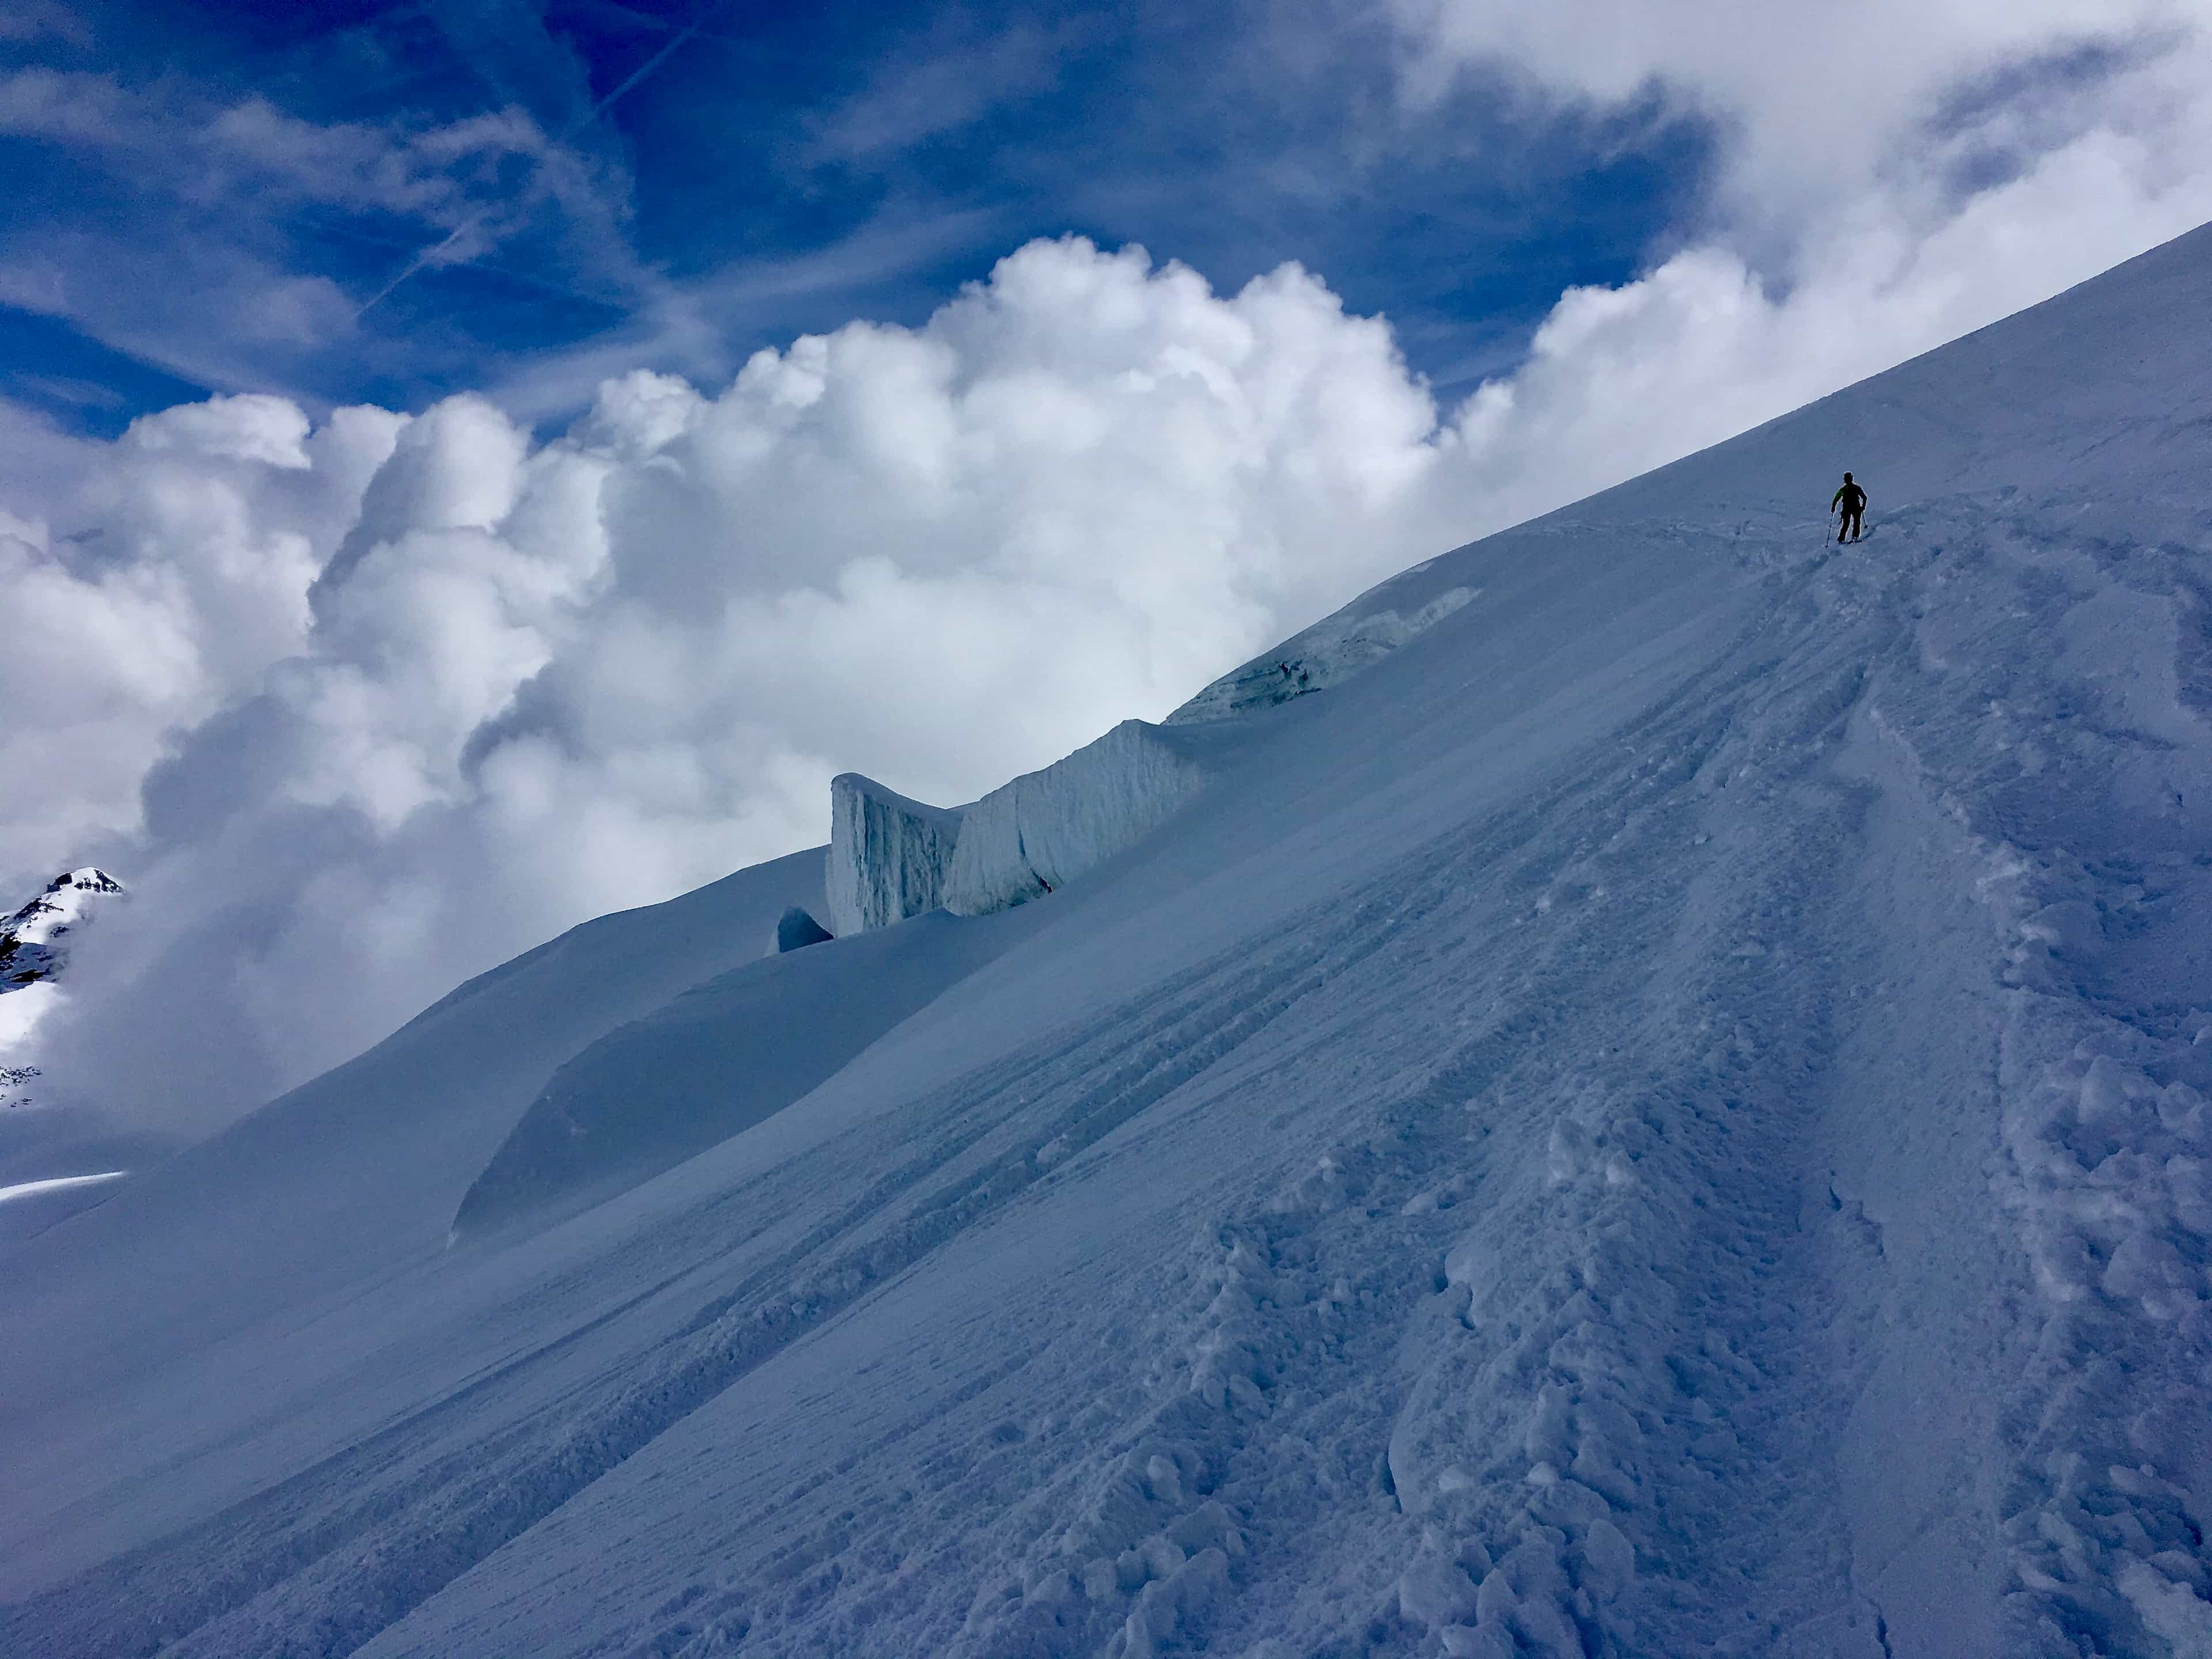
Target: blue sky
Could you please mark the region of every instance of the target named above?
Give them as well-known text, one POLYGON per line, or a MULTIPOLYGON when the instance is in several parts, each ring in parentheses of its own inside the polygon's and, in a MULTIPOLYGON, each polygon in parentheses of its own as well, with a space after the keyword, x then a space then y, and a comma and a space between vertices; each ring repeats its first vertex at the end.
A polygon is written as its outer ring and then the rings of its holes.
POLYGON ((52 72, 42 113, 0 122, 0 160, 15 194, 0 241, 0 350, 7 395, 88 434, 205 391, 276 390, 315 407, 363 399, 411 409, 462 386, 493 386, 540 422, 573 412, 602 367, 618 359, 719 383, 755 348, 861 317, 912 324, 1027 239, 1072 231, 1186 262, 1224 291, 1290 258, 1321 272, 1354 312, 1388 314, 1413 365, 1447 392, 1508 366, 1565 286, 1626 280, 1693 220, 1711 167, 1709 129, 1646 98, 1602 109, 1542 98, 1498 76, 1468 77, 1419 110, 1395 93, 1403 46, 1379 21, 1321 5, 1079 7, 821 9, 640 0, 488 0, 477 4, 76 5, 3 42, 9 70, 52 72))

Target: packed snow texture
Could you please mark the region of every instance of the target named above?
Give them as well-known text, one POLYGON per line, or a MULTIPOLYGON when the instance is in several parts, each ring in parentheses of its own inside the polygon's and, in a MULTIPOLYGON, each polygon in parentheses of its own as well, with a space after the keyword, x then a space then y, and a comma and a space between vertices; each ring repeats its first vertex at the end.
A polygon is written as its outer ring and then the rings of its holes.
POLYGON ((1425 562, 1363 593, 1348 605, 1212 683, 1167 717, 1169 726, 1206 722, 1270 706, 1335 685, 1365 669, 1478 598, 1478 591, 1460 586, 1425 593, 1434 584, 1425 580, 1437 562, 1425 562))
MULTIPOLYGON (((1211 783, 1162 828, 1042 904, 880 930, 737 969, 822 866, 793 860, 586 929, 489 975, 375 1048, 4 1256, 0 1650, 93 1655, 1109 1655, 1843 1656, 1844 1659, 2168 1659, 2212 1642, 2212 659, 2206 433, 2212 432, 2212 231, 1632 484, 1439 558, 1420 580, 1481 596, 1331 691, 1212 724, 1211 783), (830 1034, 853 1055, 780 1111, 586 1209, 552 1207, 447 1248, 455 1206, 567 1060, 631 1019, 668 1033, 702 1091, 825 1040, 748 987, 805 968, 826 1007, 880 981, 891 951, 924 1001, 830 1034), (1874 494, 1868 539, 1838 549, 1822 510, 1845 466, 1874 494)), ((589 1110, 611 1127, 636 1074, 617 1070, 589 1110)))
POLYGON ((1044 896, 1130 847, 1182 808, 1205 787, 1207 778, 1199 745, 1158 726, 1132 719, 1047 769, 1016 778, 966 809, 945 886, 944 902, 956 915, 982 915, 1044 896))
POLYGON ((940 907, 945 879, 960 828, 961 813, 915 801, 858 774, 845 773, 831 782, 831 842, 826 856, 825 878, 830 931, 841 937, 879 928, 940 907))

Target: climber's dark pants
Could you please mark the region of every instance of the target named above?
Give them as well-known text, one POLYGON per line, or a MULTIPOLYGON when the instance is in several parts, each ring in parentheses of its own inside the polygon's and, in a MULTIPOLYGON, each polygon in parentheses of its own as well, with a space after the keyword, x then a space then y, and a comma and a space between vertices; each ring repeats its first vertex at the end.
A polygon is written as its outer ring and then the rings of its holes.
POLYGON ((1842 520, 1838 538, 1839 542, 1848 539, 1856 539, 1860 535, 1863 508, 1856 511, 1844 509, 1842 513, 1842 520))

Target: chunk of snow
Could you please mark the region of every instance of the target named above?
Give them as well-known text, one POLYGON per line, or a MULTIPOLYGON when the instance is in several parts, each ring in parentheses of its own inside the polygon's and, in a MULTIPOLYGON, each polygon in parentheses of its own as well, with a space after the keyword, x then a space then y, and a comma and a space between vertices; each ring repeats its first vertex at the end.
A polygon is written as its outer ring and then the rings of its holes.
POLYGON ((1436 1626, 1463 1623, 1474 1613, 1478 1595, 1477 1586, 1458 1562, 1441 1556, 1428 1556, 1402 1573, 1399 1585, 1400 1613, 1409 1621, 1436 1626))
POLYGON ((1608 1600, 1620 1594, 1635 1578, 1635 1553, 1632 1546, 1613 1521, 1602 1516, 1591 1520, 1582 1543, 1584 1562, 1583 1583, 1601 1600, 1608 1600))
POLYGON ((2212 1607, 2185 1584, 2174 1583, 2145 1564, 2136 1560, 2124 1566, 2116 1577, 2119 1589, 2133 1605, 2144 1625, 2170 1644, 2176 1659, 2212 1659, 2212 1607))
POLYGON ((957 809, 941 809, 907 798, 859 774, 846 773, 831 780, 832 835, 824 871, 830 930, 839 938, 881 927, 941 907, 945 877, 961 830, 963 814, 957 809))

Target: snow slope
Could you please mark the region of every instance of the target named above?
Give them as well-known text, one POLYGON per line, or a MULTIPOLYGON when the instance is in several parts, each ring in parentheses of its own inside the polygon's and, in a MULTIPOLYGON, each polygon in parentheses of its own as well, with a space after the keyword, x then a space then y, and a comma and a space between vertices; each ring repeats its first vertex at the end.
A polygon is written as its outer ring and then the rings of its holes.
POLYGON ((85 1654, 1147 1654, 2169 1656, 2212 1645, 2212 233, 2197 233, 2038 309, 1586 503, 1432 561, 1362 601, 1405 617, 1457 589, 1474 596, 1332 690, 1222 720, 1206 783, 1161 830, 1036 902, 973 920, 936 915, 798 951, 822 999, 888 998, 827 1035, 740 970, 811 866, 789 860, 526 957, 210 1145, 1 1261, 0 1651, 85 1654), (732 1082, 826 1044, 822 1081, 724 1139, 586 1208, 555 1204, 447 1247, 452 1216, 541 1094, 610 1126, 647 1063, 560 1065, 634 1018, 636 1043, 676 1042, 685 1091, 708 1089, 723 1019, 732 1082), (1869 538, 1834 549, 1819 513, 1845 465, 1874 492, 1869 538))

